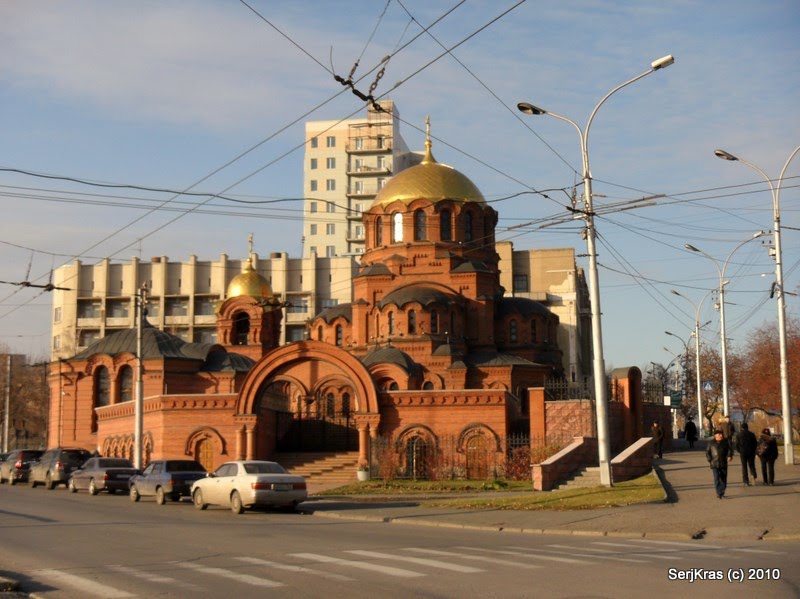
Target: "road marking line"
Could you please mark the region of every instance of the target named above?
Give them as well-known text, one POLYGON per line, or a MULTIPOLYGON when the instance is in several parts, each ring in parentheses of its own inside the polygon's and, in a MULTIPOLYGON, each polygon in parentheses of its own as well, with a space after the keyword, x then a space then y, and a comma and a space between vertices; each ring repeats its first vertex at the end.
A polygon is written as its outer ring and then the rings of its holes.
POLYGON ((753 549, 747 548, 731 548, 730 550, 732 551, 748 553, 768 554, 773 555, 782 555, 786 552, 780 552, 768 550, 753 549))
MULTIPOLYGON (((674 554, 680 550, 676 549, 669 549, 659 553, 639 553, 639 549, 626 544, 605 542, 594 542, 591 544, 598 545, 615 547, 619 547, 634 551, 636 556, 667 560, 686 559, 687 556, 683 555, 676 555, 674 554)), ((692 552, 693 557, 699 554, 692 552)))
POLYGON ((286 586, 282 583, 246 574, 237 573, 226 569, 206 566, 188 562, 174 562, 177 566, 197 571, 203 573, 217 576, 234 580, 253 586, 272 587, 270 588, 286 586))
POLYGON ((170 577, 137 569, 136 568, 122 565, 109 565, 108 568, 116 572, 145 580, 149 582, 160 584, 180 584, 181 588, 189 590, 200 591, 205 590, 201 587, 190 583, 186 583, 170 577))
POLYGON ((361 550, 348 550, 347 553, 368 557, 389 559, 409 562, 411 563, 449 570, 464 573, 471 573, 484 572, 485 570, 468 566, 463 566, 449 563, 437 560, 404 556, 393 555, 380 552, 361 550))
POLYGON ((404 577, 409 578, 426 576, 425 574, 408 570, 364 562, 349 560, 316 554, 310 553, 297 553, 290 556, 302 559, 307 559, 323 563, 333 563, 355 568, 373 571, 396 577, 404 577))
POLYGON ((135 597, 135 595, 83 577, 57 570, 49 569, 35 571, 35 573, 65 585, 75 588, 81 592, 95 596, 112 599, 117 598, 135 597))
MULTIPOLYGON (((647 563, 646 560, 641 560, 630 558, 626 558, 610 555, 613 552, 609 550, 582 547, 580 551, 587 551, 592 552, 595 554, 603 554, 602 557, 610 560, 637 563, 647 563)), ((547 546, 558 549, 570 550, 570 554, 579 557, 599 557, 597 555, 582 553, 575 553, 575 547, 564 545, 551 545, 553 544, 547 546)))
POLYGON ((259 565, 292 572, 315 575, 339 581, 353 581, 354 579, 340 574, 330 573, 309 568, 298 566, 283 564, 258 558, 246 557, 236 557, 235 559, 255 565, 259 565))
POLYGON ((406 551, 410 551, 435 555, 452 557, 456 557, 460 559, 478 561, 489 563, 493 563, 518 567, 526 569, 538 569, 542 567, 541 565, 532 564, 510 560, 503 558, 496 558, 485 556, 465 555, 461 553, 438 550, 421 548, 405 548, 406 551))
POLYGON ((478 549, 467 547, 459 547, 465 549, 483 551, 489 551, 493 553, 520 556, 520 551, 525 552, 525 556, 529 556, 548 561, 555 561, 561 563, 581 564, 586 565, 595 563, 597 562, 590 562, 585 560, 554 556, 542 553, 527 547, 509 546, 513 551, 478 549))
POLYGON ((723 547, 715 545, 704 545, 696 543, 669 541, 665 541, 645 539, 633 539, 633 541, 637 543, 662 545, 684 547, 688 547, 696 549, 723 549, 723 547))

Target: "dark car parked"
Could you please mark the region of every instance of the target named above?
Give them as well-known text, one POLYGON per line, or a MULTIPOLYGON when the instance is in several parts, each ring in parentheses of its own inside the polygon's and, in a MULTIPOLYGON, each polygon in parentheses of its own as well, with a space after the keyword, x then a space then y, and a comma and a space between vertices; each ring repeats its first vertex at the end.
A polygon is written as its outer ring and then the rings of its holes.
POLYGON ((31 463, 39 459, 43 452, 42 450, 20 449, 10 452, 4 462, 0 463, 0 484, 6 481, 13 485, 19 482, 27 482, 31 463))
POLYGON ((194 481, 205 477, 207 473, 206 469, 199 463, 193 460, 157 460, 150 463, 141 474, 133 476, 130 480, 130 499, 136 503, 142 496, 155 496, 158 504, 162 505, 168 500, 179 501, 181 497, 190 497, 191 491, 191 486, 194 481))
POLYGON ((29 482, 32 488, 40 484, 44 484, 46 488, 51 490, 60 484, 66 485, 73 470, 77 469, 93 455, 85 449, 75 448, 55 448, 46 451, 39 460, 31 465, 29 476, 29 482))
POLYGON ((104 490, 112 494, 118 491, 127 492, 130 478, 138 472, 130 460, 121 458, 113 458, 95 457, 86 461, 79 469, 72 472, 67 485, 68 489, 74 493, 82 489, 87 489, 91 495, 95 495, 104 490))

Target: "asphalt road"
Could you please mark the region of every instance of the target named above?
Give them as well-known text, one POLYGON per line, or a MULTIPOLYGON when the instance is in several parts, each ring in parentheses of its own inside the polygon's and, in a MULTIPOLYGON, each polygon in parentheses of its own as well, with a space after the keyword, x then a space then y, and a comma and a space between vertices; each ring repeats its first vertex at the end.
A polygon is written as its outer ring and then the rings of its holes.
POLYGON ((23 590, 42 597, 74 598, 103 597, 386 597, 673 597, 688 593, 693 597, 715 597, 731 593, 783 598, 800 596, 799 542, 765 544, 754 541, 675 541, 604 537, 579 537, 449 529, 328 519, 311 515, 274 512, 248 512, 239 517, 222 508, 197 511, 188 503, 159 506, 147 498, 135 505, 125 496, 70 494, 65 491, 0 486, 0 574, 20 579, 23 590), (741 575, 752 580, 730 582, 741 575))

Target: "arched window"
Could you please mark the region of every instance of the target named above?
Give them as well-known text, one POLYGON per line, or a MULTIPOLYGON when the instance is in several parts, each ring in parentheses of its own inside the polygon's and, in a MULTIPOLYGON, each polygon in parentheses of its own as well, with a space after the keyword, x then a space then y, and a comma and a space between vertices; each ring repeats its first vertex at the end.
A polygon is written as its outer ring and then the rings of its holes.
POLYGON ((342 346, 343 338, 343 332, 342 325, 336 325, 335 330, 335 344, 340 347, 342 346))
POLYGON ((248 345, 248 338, 250 330, 250 319, 247 313, 239 312, 233 316, 233 327, 231 339, 233 345, 248 345))
POLYGON ((434 310, 431 314, 430 326, 431 334, 438 334, 439 330, 439 317, 438 312, 434 310))
POLYGON ((397 382, 391 382, 388 388, 389 391, 397 391, 399 390, 399 386, 397 382))
POLYGON ((537 343, 538 339, 537 338, 537 325, 535 320, 532 320, 530 324, 531 330, 531 342, 533 343, 537 343))
POLYGON ((100 407, 110 405, 110 378, 108 370, 105 366, 100 366, 95 371, 95 388, 94 407, 100 407))
POLYGON ((425 381, 422 388, 424 390, 433 390, 434 388, 434 386, 432 382, 430 381, 425 381))
POLYGON ((317 329, 317 339, 320 341, 324 340, 323 339, 323 328, 320 324, 317 329))
POLYGON ((426 240, 426 215, 424 211, 420 209, 414 213, 414 241, 426 240))
POLYGON ((512 343, 517 343, 518 336, 517 323, 516 319, 509 322, 509 341, 512 343))
POLYGON ((388 334, 390 335, 394 335, 395 333, 395 313, 393 312, 389 312, 388 317, 388 334))
POLYGON ((473 216, 471 212, 466 212, 464 215, 464 241, 469 242, 473 240, 473 216))
POLYGON ((413 310, 408 310, 408 334, 416 334, 416 312, 413 310))
POLYGON ((375 246, 379 247, 383 245, 383 225, 381 217, 377 217, 375 223, 375 246))
POLYGON ((452 214, 450 210, 442 210, 440 214, 440 241, 452 241, 452 214))
POLYGON ((326 397, 326 416, 330 419, 335 418, 335 398, 333 394, 329 393, 326 397))
POLYGON ((133 369, 129 366, 126 365, 121 368, 118 381, 119 381, 119 401, 124 402, 133 401, 133 369))
POLYGON ((403 215, 399 212, 395 212, 392 216, 392 242, 397 243, 402 242, 403 238, 403 215))
POLYGON ((345 393, 342 395, 341 406, 341 412, 344 417, 349 418, 351 412, 350 397, 350 393, 345 393))

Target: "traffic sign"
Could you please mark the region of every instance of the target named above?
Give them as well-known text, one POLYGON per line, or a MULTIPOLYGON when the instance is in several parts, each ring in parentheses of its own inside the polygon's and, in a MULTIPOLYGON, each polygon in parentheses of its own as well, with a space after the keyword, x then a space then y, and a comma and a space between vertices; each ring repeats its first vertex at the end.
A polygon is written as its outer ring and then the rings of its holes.
POLYGON ((707 381, 703 383, 703 391, 706 392, 712 392, 713 390, 713 383, 709 381, 707 381))

